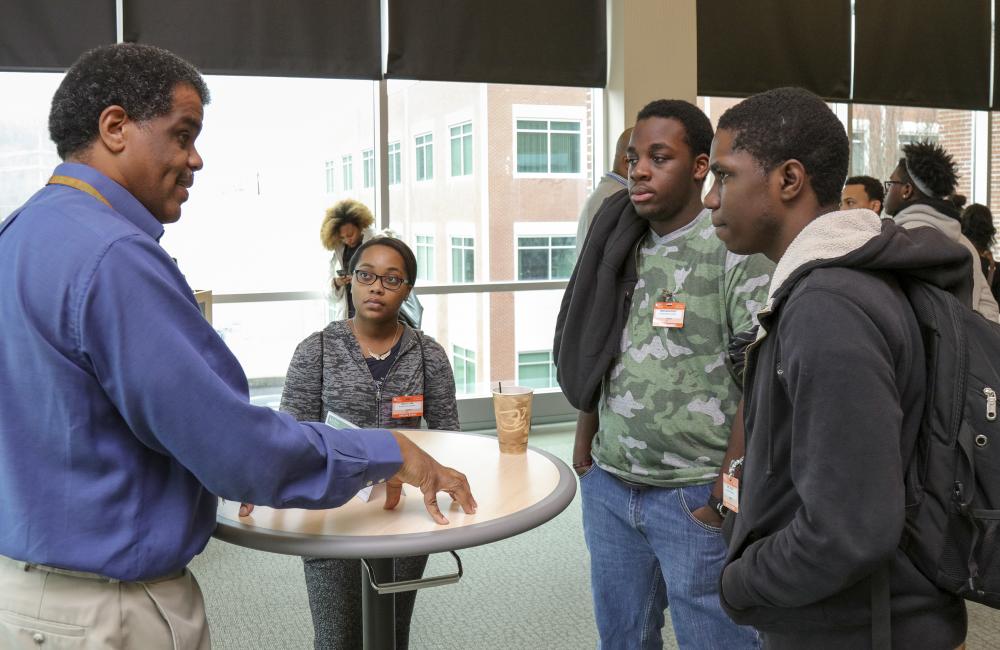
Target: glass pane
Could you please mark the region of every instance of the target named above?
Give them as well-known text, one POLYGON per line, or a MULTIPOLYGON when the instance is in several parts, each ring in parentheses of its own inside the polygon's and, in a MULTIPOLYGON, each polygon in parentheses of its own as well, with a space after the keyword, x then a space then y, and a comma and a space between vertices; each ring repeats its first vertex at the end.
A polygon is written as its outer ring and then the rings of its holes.
POLYGON ((568 279, 571 275, 575 265, 576 259, 575 247, 567 249, 552 249, 552 279, 568 279))
MULTIPOLYGON (((463 137, 463 149, 462 147, 463 164, 462 171, 463 175, 471 175, 473 171, 473 143, 471 134, 463 137)), ((468 131, 471 131, 471 125, 468 125, 468 131)))
MULTIPOLYGON (((194 288, 211 290, 216 294, 279 291, 324 291, 328 287, 330 253, 322 244, 319 233, 327 209, 339 199, 352 198, 374 208, 374 188, 363 188, 353 182, 353 161, 374 148, 373 82, 299 78, 216 76, 205 76, 213 101, 205 107, 205 128, 198 140, 198 148, 206 166, 195 174, 195 184, 178 223, 168 226, 161 242, 194 288), (295 138, 285 143, 246 136, 259 131, 261 124, 279 123, 287 118, 285 103, 288 96, 300 97, 304 103, 296 112, 296 127, 310 134, 308 138, 295 138), (327 193, 323 179, 327 161, 335 161, 336 173, 342 180, 332 193, 327 193)), ((282 303, 276 303, 273 313, 280 313, 282 303)), ((266 344, 257 353, 267 355, 266 344)))
POLYGON ((548 247, 550 240, 548 237, 518 237, 518 247, 548 247))
MULTIPOLYGON (((881 180, 888 179, 902 156, 902 146, 917 141, 930 141, 941 145, 950 153, 959 167, 959 178, 955 193, 965 195, 972 203, 972 190, 974 151, 972 144, 974 119, 971 111, 957 110, 856 104, 853 108, 853 127, 856 143, 860 134, 864 134, 866 159, 862 166, 852 159, 851 172, 857 174, 869 175, 881 180)), ((856 148, 852 141, 852 154, 856 148)))
POLYGON ((579 147, 580 135, 557 134, 553 133, 551 137, 552 154, 551 157, 551 171, 554 173, 577 173, 580 169, 580 152, 579 147))
POLYGON ((519 363, 522 364, 541 363, 548 364, 551 359, 551 352, 545 351, 547 352, 523 352, 518 354, 519 363))
MULTIPOLYGON (((411 242, 415 233, 437 235, 437 282, 453 282, 465 276, 466 259, 453 259, 451 238, 469 239, 478 253, 475 282, 512 281, 518 278, 517 238, 522 237, 570 237, 575 233, 580 208, 594 187, 589 172, 601 173, 605 162, 593 160, 595 148, 605 138, 593 121, 593 109, 600 100, 592 90, 583 88, 421 81, 390 79, 387 83, 388 141, 394 144, 431 136, 432 142, 445 143, 445 150, 433 152, 439 159, 430 161, 430 180, 417 181, 417 171, 403 170, 400 181, 389 188, 390 227, 411 242), (561 168, 550 170, 550 137, 564 140, 561 168), (563 178, 545 178, 549 173, 558 173, 563 178)), ((416 165, 416 155, 404 156, 409 165, 416 165)), ((492 359, 479 364, 491 368, 492 359)), ((514 379, 513 371, 504 378, 514 379)))
POLYGON ((519 260, 519 280, 541 280, 549 278, 549 271, 548 267, 549 255, 548 249, 521 249, 518 254, 519 260))
POLYGON ((547 129, 547 121, 517 120, 517 130, 541 130, 543 131, 547 129))
POLYGON ((517 171, 523 173, 544 173, 548 171, 548 154, 547 135, 542 133, 517 132, 517 171))
POLYGON ((463 174, 462 155, 462 142, 461 138, 453 138, 451 141, 451 176, 459 176, 463 174))
POLYGON ((576 243, 576 236, 572 236, 568 237, 552 237, 552 246, 560 246, 575 247, 576 243))
MULTIPOLYGON (((54 143, 49 139, 47 119, 53 95, 64 74, 36 73, 14 73, 0 72, 0 96, 5 98, 0 111, 0 222, 18 208, 43 185, 60 162, 54 143)), ((322 191, 326 187, 317 183, 317 187, 322 191)))
POLYGON ((468 249, 464 251, 464 281, 469 282, 475 282, 475 262, 474 264, 475 257, 474 250, 468 249))

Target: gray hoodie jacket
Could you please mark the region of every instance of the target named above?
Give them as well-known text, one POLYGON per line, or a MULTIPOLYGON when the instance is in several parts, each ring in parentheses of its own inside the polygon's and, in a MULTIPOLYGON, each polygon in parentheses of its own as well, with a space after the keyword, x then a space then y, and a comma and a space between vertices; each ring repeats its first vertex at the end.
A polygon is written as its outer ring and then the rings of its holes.
POLYGON ((953 241, 961 244, 968 250, 973 261, 972 270, 974 284, 971 308, 991 321, 1000 323, 1000 310, 981 268, 979 255, 974 246, 961 232, 961 222, 937 210, 931 205, 924 203, 915 203, 898 212, 894 218, 895 222, 905 228, 932 227, 940 231, 953 241))
POLYGON ((444 349, 432 338, 403 324, 399 354, 380 387, 375 384, 366 362, 347 321, 333 321, 323 331, 311 334, 299 344, 289 365, 279 410, 292 414, 299 421, 324 421, 328 412, 332 411, 362 428, 415 429, 421 426, 420 417, 391 418, 392 397, 424 395, 423 418, 430 429, 459 430, 454 376, 444 349))

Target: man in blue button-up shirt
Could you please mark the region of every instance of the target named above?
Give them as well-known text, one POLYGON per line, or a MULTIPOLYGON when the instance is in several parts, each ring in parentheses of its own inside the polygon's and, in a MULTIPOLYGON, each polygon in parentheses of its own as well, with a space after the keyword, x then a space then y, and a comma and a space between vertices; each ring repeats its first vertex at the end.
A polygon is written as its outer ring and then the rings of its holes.
POLYGON ((438 464, 401 435, 387 431, 339 431, 318 423, 298 423, 289 415, 249 405, 247 379, 235 358, 201 315, 183 275, 158 243, 165 223, 176 222, 202 160, 195 147, 209 93, 195 68, 168 52, 147 46, 120 44, 87 52, 70 70, 53 98, 49 129, 63 160, 50 181, 0 227, 0 557, 0 609, 31 618, 82 628, 96 646, 159 647, 157 626, 130 624, 124 603, 91 593, 97 584, 127 592, 116 581, 144 583, 138 592, 183 647, 208 647, 207 631, 197 585, 183 567, 203 549, 215 525, 217 497, 278 507, 326 508, 343 504, 365 484, 390 480, 390 501, 396 501, 400 481, 420 485, 433 518, 445 524, 432 495, 446 490, 470 513, 476 508, 464 475, 438 464), (61 584, 67 589, 61 601, 53 590, 61 584))

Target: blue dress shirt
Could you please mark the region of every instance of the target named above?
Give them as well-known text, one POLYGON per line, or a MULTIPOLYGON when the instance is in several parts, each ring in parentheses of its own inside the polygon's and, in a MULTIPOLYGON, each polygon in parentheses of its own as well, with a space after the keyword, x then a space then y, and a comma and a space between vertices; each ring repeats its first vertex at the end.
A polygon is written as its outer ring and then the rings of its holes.
POLYGON ((343 504, 365 484, 390 478, 402 464, 399 447, 387 430, 338 431, 319 423, 299 423, 288 415, 248 404, 248 380, 234 356, 201 314, 185 279, 158 242, 164 228, 127 190, 88 165, 65 163, 54 172, 90 183, 110 204, 111 208, 81 190, 52 184, 37 192, 0 232, 0 554, 23 561, 97 573, 122 580, 149 579, 179 570, 203 549, 215 526, 217 497, 277 507, 327 508, 343 504))

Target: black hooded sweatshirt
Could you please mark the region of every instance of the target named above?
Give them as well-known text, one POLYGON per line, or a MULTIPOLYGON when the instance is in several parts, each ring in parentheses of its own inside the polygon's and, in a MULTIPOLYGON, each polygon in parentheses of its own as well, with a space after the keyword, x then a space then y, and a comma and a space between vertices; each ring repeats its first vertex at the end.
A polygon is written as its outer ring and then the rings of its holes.
POLYGON ((904 470, 913 452, 924 402, 926 373, 922 340, 915 318, 896 278, 911 275, 951 291, 967 304, 971 293, 970 257, 965 249, 931 228, 904 229, 866 209, 828 213, 811 222, 794 240, 778 264, 766 307, 759 314, 760 332, 748 351, 745 387, 746 458, 740 486, 739 512, 732 523, 729 552, 721 583, 722 606, 737 623, 758 627, 768 648, 865 648, 871 645, 871 577, 878 568, 889 566, 893 647, 951 650, 962 644, 966 631, 965 602, 934 587, 897 548, 904 528, 904 470))

